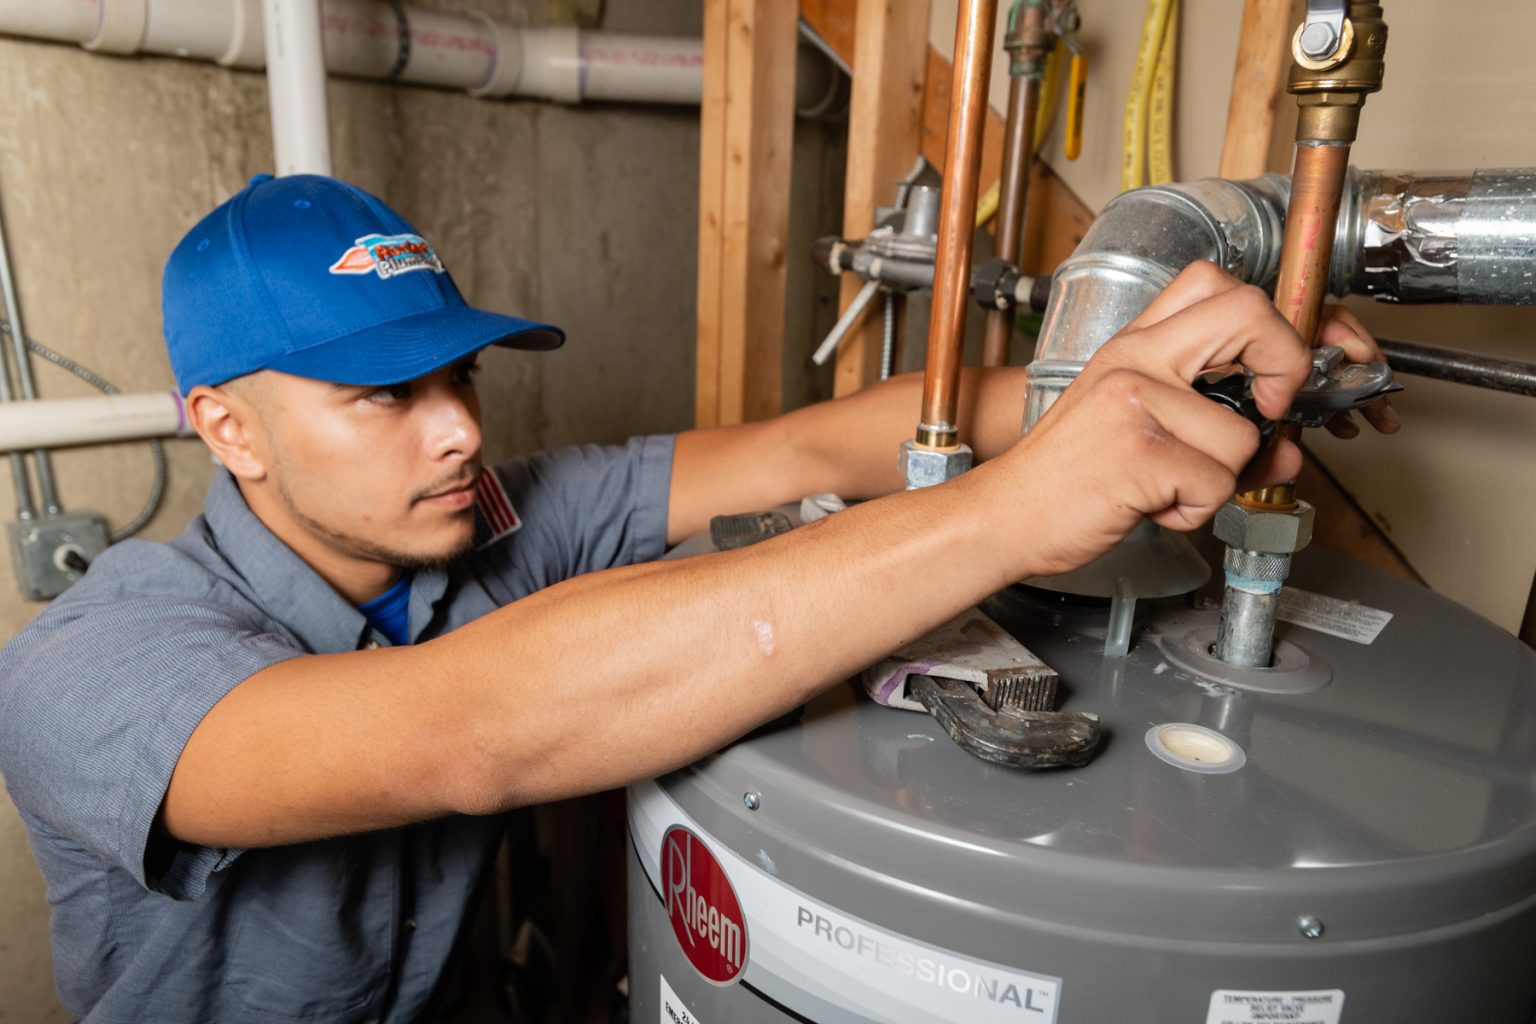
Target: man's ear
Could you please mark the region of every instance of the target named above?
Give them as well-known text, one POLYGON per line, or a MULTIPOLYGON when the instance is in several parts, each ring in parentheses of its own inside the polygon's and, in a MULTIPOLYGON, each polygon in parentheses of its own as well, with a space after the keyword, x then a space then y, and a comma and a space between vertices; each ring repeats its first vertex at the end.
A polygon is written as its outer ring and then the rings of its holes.
POLYGON ((186 409, 189 422, 217 459, 240 481, 257 482, 265 478, 269 470, 270 453, 260 414, 255 404, 235 388, 198 385, 186 395, 186 409))

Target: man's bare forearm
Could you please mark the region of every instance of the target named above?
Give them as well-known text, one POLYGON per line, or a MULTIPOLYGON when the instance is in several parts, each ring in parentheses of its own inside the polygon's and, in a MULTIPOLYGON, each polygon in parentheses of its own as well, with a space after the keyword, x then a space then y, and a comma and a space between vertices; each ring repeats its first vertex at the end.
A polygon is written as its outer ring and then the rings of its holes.
POLYGON ((873 502, 750 549, 592 574, 551 587, 419 647, 297 659, 263 671, 229 694, 203 722, 183 755, 167 798, 164 827, 179 839, 210 845, 270 845, 391 826, 451 812, 484 813, 614 786, 684 765, 808 698, 1003 585, 1021 568, 996 558, 984 509, 997 486, 983 473, 944 488, 873 502), (269 765, 268 786, 240 776, 254 764, 269 765), (881 615, 867 613, 873 596, 883 594, 881 615))

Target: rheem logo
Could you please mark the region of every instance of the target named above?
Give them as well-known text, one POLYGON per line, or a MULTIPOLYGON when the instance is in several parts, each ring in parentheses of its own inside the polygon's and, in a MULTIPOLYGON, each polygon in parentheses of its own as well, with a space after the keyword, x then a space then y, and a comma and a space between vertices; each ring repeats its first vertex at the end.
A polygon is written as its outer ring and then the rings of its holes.
POLYGON ((673 826, 663 837, 661 854, 666 910, 680 946, 694 967, 708 980, 717 984, 727 984, 737 980, 746 962, 747 940, 744 916, 733 888, 715 857, 695 834, 683 826, 673 826))

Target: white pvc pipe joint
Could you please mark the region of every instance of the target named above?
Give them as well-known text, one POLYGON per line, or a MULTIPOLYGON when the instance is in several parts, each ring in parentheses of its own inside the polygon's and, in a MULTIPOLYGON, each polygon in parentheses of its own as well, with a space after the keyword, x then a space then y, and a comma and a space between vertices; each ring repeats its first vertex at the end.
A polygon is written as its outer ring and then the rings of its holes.
POLYGON ((131 54, 137 52, 143 40, 148 17, 148 0, 115 0, 100 4, 98 20, 95 33, 82 44, 88 50, 117 54, 131 54))
POLYGON ((174 390, 157 392, 52 400, 0 403, 0 452, 97 444, 106 442, 191 435, 182 396, 174 390))

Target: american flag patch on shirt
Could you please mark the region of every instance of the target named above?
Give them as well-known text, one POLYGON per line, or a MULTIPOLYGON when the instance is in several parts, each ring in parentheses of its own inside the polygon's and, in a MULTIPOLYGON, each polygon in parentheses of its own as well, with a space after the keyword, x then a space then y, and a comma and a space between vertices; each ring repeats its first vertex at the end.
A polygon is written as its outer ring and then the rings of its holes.
POLYGON ((520 529, 522 523, 507 495, 499 475, 493 469, 486 469, 480 476, 476 486, 476 514, 475 549, 479 550, 520 529))

